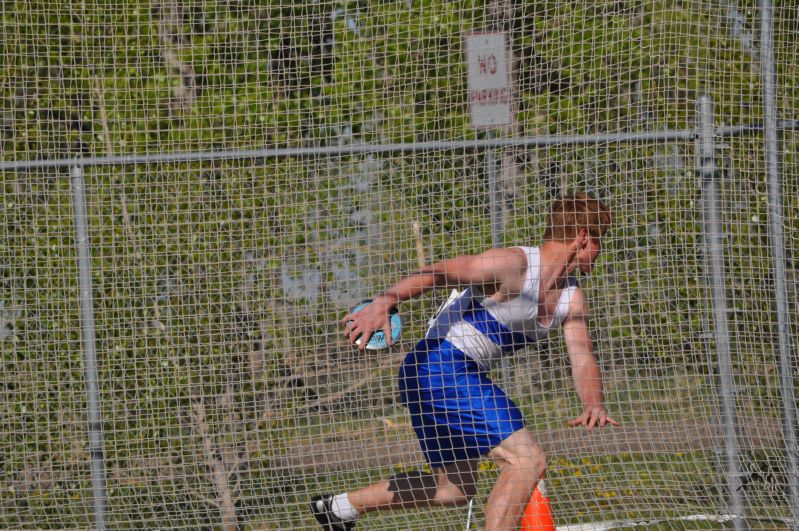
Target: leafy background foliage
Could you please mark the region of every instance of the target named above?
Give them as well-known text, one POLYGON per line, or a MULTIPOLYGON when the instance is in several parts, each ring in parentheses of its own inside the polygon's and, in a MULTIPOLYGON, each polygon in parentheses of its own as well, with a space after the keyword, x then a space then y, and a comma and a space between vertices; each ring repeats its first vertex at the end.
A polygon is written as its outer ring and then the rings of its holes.
MULTIPOLYGON (((285 455, 353 433, 374 438, 377 448, 411 439, 392 388, 392 371, 442 297, 431 297, 405 305, 406 340, 392 352, 360 358, 338 336, 337 321, 354 302, 375 293, 419 263, 491 246, 485 152, 442 150, 422 154, 259 159, 189 163, 100 165, 86 168, 110 514, 114 527, 220 527, 291 528, 308 524, 301 503, 320 483, 335 490, 382 476, 386 466, 370 465, 365 472, 323 474, 282 465, 285 455)), ((245 149, 460 140, 482 137, 469 125, 462 35, 472 30, 503 29, 512 42, 517 123, 500 134, 517 136, 633 132, 693 128, 697 96, 709 93, 716 102, 717 126, 761 123, 762 105, 756 2, 720 1, 509 2, 460 0, 278 2, 274 1, 52 2, 3 1, 0 45, 0 139, 4 161, 245 149)), ((714 419, 717 414, 715 360, 702 234, 702 201, 691 143, 562 147, 502 151, 503 241, 509 245, 537 241, 552 197, 565 190, 586 189, 608 200, 615 212, 615 225, 597 273, 585 283, 591 297, 596 346, 605 368, 608 401, 626 423, 714 419)), ((3 376, 0 381, 0 521, 5 527, 85 527, 92 521, 75 246, 69 168, 3 173, 0 260, 0 334, 3 376)), ((732 346, 740 413, 773 421, 779 410, 773 283, 763 143, 758 137, 725 139, 719 149, 732 346)), ((558 457, 550 473, 571 505, 556 505, 558 521, 579 520, 595 510, 623 517, 714 508, 719 494, 719 463, 708 448, 682 456, 623 454, 585 463, 586 456, 558 457), (582 491, 580 477, 591 479, 597 490, 582 491), (718 478, 704 491, 700 477, 718 478)), ((577 409, 558 337, 518 357, 509 384, 537 430, 558 426, 577 409)), ((775 35, 780 120, 796 120, 799 103, 795 38, 799 22, 790 2, 777 2, 775 35)), ((785 459, 776 440, 744 455, 750 486, 777 479, 774 493, 751 497, 752 512, 767 516, 786 514, 785 459)), ((799 226, 796 134, 785 132, 782 153, 788 287, 792 313, 797 307, 796 251, 799 226)), ((403 525, 444 525, 456 512, 437 516, 402 516, 403 525)), ((375 519, 375 529, 398 522, 375 519)))

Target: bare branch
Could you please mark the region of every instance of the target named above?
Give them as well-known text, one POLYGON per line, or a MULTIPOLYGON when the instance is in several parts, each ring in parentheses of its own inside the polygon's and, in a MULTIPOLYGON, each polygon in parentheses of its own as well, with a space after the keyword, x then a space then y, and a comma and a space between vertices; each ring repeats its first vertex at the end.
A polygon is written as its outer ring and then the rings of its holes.
POLYGON ((179 31, 181 23, 181 3, 177 0, 167 0, 154 3, 154 9, 160 12, 159 30, 162 43, 162 55, 167 65, 180 73, 180 82, 174 89, 174 94, 176 99, 175 106, 185 113, 190 112, 198 94, 197 76, 192 65, 181 60, 175 48, 179 49, 182 45, 179 31))
POLYGON ((233 531, 237 529, 237 522, 234 496, 229 484, 229 475, 224 463, 217 456, 217 448, 209 431, 204 403, 200 400, 195 400, 192 405, 191 414, 193 422, 193 427, 200 437, 203 444, 203 455, 204 461, 211 474, 211 479, 216 491, 217 499, 214 505, 219 508, 222 520, 221 525, 225 531, 233 531))

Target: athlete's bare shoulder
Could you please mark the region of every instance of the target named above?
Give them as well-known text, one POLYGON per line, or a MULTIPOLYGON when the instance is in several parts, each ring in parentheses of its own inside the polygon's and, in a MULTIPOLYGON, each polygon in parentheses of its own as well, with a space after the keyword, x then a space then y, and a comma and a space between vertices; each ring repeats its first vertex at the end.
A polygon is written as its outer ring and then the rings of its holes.
POLYGON ((568 288, 569 290, 569 303, 567 319, 576 319, 585 320, 588 316, 588 305, 587 300, 583 291, 579 284, 574 284, 568 288))

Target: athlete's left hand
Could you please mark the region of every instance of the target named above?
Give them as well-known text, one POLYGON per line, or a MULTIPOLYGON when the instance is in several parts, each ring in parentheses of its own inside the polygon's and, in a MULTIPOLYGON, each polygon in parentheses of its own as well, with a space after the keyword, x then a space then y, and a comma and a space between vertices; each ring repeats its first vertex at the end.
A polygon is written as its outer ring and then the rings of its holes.
POLYGON ((603 427, 608 424, 615 426, 620 425, 617 421, 610 417, 603 407, 599 406, 586 406, 580 416, 568 422, 570 426, 586 426, 589 431, 593 429, 596 426, 603 427))

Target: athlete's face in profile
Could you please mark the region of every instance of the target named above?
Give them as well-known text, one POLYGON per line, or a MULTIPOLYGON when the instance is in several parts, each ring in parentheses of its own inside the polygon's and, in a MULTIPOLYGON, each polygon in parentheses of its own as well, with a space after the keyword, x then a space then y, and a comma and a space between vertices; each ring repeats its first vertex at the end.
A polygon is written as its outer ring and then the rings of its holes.
POLYGON ((579 270, 584 273, 590 273, 601 251, 601 240, 590 237, 587 237, 585 246, 579 252, 577 257, 579 270))

